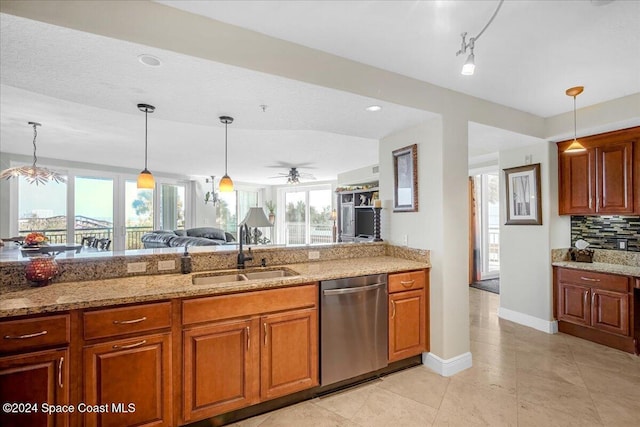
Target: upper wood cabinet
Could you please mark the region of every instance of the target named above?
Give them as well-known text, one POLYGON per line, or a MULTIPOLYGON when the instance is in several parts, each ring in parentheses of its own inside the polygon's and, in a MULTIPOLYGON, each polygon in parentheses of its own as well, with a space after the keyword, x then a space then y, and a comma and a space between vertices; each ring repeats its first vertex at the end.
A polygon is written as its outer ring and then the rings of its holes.
POLYGON ((564 151, 572 141, 558 142, 559 162, 559 215, 603 215, 640 213, 640 142, 640 127, 637 127, 583 138, 579 141, 588 149, 584 152, 570 153, 564 151))

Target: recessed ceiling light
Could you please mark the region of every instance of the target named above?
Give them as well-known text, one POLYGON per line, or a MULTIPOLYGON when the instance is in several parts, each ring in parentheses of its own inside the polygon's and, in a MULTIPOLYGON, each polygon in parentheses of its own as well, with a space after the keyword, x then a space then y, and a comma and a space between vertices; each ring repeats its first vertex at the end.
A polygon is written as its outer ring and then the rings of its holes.
POLYGON ((366 111, 373 112, 381 111, 382 107, 378 105, 372 105, 370 106, 365 108, 366 111))
POLYGON ((142 54, 138 56, 138 59, 142 64, 153 67, 157 67, 161 65, 161 61, 157 57, 150 55, 146 54, 142 54))

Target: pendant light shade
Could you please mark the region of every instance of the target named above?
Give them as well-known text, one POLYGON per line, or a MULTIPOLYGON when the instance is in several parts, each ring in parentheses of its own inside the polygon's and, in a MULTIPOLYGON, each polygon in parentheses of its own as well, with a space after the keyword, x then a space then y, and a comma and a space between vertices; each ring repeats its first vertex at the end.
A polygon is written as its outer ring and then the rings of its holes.
POLYGON ((155 107, 147 104, 137 104, 139 110, 145 112, 145 165, 144 170, 140 172, 137 181, 137 189, 155 189, 155 181, 153 176, 147 168, 148 140, 147 142, 148 118, 148 113, 152 113, 155 111, 155 107))
POLYGON ((583 92, 584 88, 585 87, 579 86, 573 87, 566 90, 566 95, 573 97, 574 103, 574 139, 572 143, 568 146, 565 152, 583 152, 587 150, 581 143, 577 141, 577 136, 576 113, 576 97, 583 92))
POLYGON ((229 176, 227 170, 228 155, 227 150, 228 139, 227 138, 227 126, 232 123, 234 119, 228 116, 221 116, 219 118, 222 123, 225 124, 225 174, 221 179, 219 183, 219 192, 232 192, 234 188, 233 181, 229 176))
POLYGON ((41 124, 36 122, 28 122, 29 125, 33 127, 33 161, 32 166, 20 166, 11 168, 4 170, 0 173, 0 179, 7 179, 22 177, 31 184, 45 184, 51 181, 58 183, 66 183, 66 178, 58 173, 49 169, 37 166, 36 146, 37 126, 41 126, 41 124))

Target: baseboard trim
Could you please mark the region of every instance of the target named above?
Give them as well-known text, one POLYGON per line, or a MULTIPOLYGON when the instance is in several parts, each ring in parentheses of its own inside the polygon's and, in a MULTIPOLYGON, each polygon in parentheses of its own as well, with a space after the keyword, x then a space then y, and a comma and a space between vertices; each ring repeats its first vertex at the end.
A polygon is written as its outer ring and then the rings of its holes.
POLYGON ((557 321, 549 321, 519 312, 507 309, 503 307, 499 307, 498 312, 498 317, 507 320, 550 334, 554 334, 558 332, 558 326, 557 321))
POLYGON ((432 353, 423 353, 422 363, 435 372, 445 377, 453 376, 459 372, 472 367, 472 353, 467 352, 457 356, 446 360, 439 357, 432 353))

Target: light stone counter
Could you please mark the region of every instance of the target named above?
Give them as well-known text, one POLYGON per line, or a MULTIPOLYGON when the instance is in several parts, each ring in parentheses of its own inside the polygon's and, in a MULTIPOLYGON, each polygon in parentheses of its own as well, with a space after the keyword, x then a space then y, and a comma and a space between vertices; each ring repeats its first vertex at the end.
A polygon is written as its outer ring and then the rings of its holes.
POLYGON ((54 312, 75 309, 107 306, 140 302, 241 292, 287 286, 293 286, 305 283, 348 277, 429 268, 429 263, 388 256, 367 257, 281 265, 300 274, 299 276, 204 285, 192 285, 192 275, 204 273, 152 275, 97 280, 57 283, 41 288, 32 288, 4 293, 0 302, 0 318, 13 316, 54 312))
POLYGON ((597 249, 594 250, 593 263, 578 262, 570 261, 568 249, 552 249, 552 266, 571 268, 581 270, 622 275, 640 277, 640 253, 636 252, 632 252, 597 249))
POLYGON ((640 277, 640 266, 636 267, 632 266, 596 262, 590 263, 567 261, 559 261, 551 263, 553 266, 570 268, 574 269, 597 272, 615 274, 638 277, 640 277))

